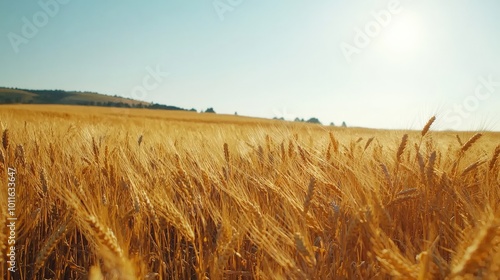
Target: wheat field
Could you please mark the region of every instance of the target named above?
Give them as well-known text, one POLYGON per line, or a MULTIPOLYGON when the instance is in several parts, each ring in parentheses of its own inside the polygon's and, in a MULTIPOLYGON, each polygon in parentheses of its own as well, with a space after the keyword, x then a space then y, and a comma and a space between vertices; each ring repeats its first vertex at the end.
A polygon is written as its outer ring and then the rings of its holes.
POLYGON ((24 105, 0 107, 2 142, 0 149, 1 207, 2 223, 7 220, 7 180, 9 167, 16 169, 16 213, 18 220, 16 231, 16 272, 7 271, 6 258, 8 233, 6 227, 0 234, 1 272, 5 279, 128 279, 500 279, 500 159, 500 133, 484 132, 433 132, 434 117, 419 131, 392 131, 330 127, 221 115, 129 109, 24 105))

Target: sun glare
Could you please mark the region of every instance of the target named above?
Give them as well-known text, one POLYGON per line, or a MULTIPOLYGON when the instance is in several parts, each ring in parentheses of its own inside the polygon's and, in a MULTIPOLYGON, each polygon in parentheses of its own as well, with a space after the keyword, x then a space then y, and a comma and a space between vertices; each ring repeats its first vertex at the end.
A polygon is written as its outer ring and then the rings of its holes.
POLYGON ((418 48, 419 43, 420 39, 420 27, 418 22, 415 17, 401 14, 388 26, 383 35, 383 42, 386 49, 394 53, 406 53, 411 52, 418 48))

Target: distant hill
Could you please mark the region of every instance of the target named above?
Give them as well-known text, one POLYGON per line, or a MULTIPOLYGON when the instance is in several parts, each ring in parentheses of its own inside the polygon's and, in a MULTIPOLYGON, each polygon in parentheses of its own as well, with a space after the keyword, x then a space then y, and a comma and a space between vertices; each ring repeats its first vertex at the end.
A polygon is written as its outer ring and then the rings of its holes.
MULTIPOLYGON (((54 104, 77 105, 116 107, 145 108, 153 109, 176 110, 188 110, 180 107, 159 104, 155 104, 117 96, 112 96, 91 92, 66 91, 60 90, 34 90, 0 87, 0 104, 54 104)), ((191 109, 191 111, 196 111, 195 109, 191 109)))

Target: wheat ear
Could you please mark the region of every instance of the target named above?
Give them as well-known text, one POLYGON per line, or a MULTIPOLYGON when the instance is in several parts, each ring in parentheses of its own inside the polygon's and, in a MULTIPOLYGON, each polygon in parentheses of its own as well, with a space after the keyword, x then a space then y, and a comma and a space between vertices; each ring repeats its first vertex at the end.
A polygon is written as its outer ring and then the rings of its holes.
POLYGON ((424 127, 421 132, 422 137, 426 135, 429 130, 431 126, 434 122, 436 119, 436 117, 434 116, 430 118, 424 127))
POLYGON ((464 153, 478 140, 482 137, 482 134, 480 133, 476 133, 462 146, 461 151, 463 153, 464 153))
POLYGON ((401 157, 406 147, 408 140, 408 134, 404 134, 404 136, 403 136, 399 147, 397 153, 397 161, 398 163, 401 162, 401 157))

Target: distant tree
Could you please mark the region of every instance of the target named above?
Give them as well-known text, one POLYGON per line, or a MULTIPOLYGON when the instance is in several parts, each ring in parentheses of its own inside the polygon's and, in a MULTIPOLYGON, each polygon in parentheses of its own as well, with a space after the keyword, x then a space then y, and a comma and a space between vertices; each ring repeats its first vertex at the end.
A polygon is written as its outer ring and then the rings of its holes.
POLYGON ((194 112, 197 112, 197 110, 193 108, 188 111, 194 112))
POLYGON ((294 122, 301 122, 301 119, 297 117, 294 119, 294 122))
POLYGON ((186 110, 175 106, 164 105, 162 104, 154 103, 146 107, 149 109, 153 109, 166 110, 186 110))
POLYGON ((205 113, 216 113, 212 107, 211 107, 207 109, 206 109, 205 113))
POLYGON ((308 120, 306 121, 309 123, 321 124, 321 121, 320 123, 319 119, 313 117, 308 120))
POLYGON ((239 114, 236 112, 233 114, 237 116, 239 114))
POLYGON ((342 123, 342 127, 347 127, 346 123, 345 122, 344 120, 342 123))
POLYGON ((331 121, 330 126, 334 126, 336 125, 332 122, 331 121))

